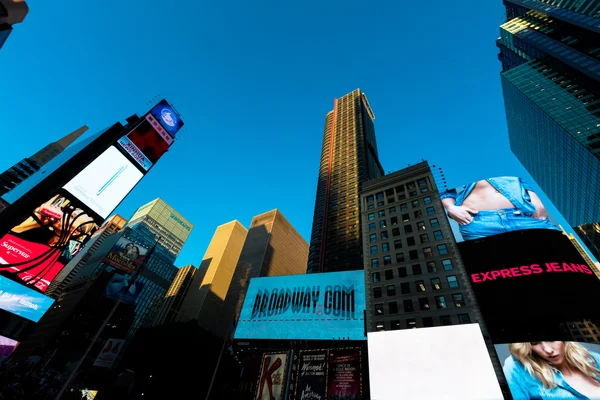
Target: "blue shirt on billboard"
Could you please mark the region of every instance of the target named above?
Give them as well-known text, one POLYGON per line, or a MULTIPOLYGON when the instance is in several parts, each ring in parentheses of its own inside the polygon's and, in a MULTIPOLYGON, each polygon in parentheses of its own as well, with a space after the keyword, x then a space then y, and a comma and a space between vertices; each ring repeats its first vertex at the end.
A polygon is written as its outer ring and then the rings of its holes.
MULTIPOLYGON (((558 369, 553 368, 557 385, 554 389, 550 389, 544 388, 542 382, 530 375, 522 364, 510 355, 505 361, 503 369, 512 395, 515 400, 571 400, 575 399, 586 400, 592 400, 576 390, 567 383, 562 374, 558 369)), ((600 355, 594 352, 590 352, 599 366, 600 364, 600 355)))

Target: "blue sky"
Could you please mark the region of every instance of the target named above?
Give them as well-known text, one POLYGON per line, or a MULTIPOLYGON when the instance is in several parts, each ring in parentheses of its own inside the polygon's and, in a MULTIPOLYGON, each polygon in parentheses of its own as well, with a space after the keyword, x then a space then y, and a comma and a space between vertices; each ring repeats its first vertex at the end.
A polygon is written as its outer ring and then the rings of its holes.
POLYGON ((325 114, 333 108, 333 100, 359 87, 366 93, 376 116, 375 125, 381 163, 386 171, 394 171, 424 159, 443 168, 450 187, 489 176, 516 175, 530 178, 509 148, 499 74, 500 69, 495 44, 505 14, 500 0, 481 2, 475 8, 469 2, 327 1, 282 2, 252 1, 104 1, 101 7, 92 1, 30 2, 30 13, 22 24, 16 26, 0 53, 3 77, 0 130, 11 145, 0 148, 0 171, 38 150, 42 146, 85 124, 97 131, 132 114, 145 112, 156 95, 167 98, 180 111, 187 128, 170 150, 116 210, 128 219, 137 207, 160 196, 196 226, 176 263, 199 265, 216 227, 235 218, 248 227, 253 216, 278 207, 307 241, 310 235, 325 114))

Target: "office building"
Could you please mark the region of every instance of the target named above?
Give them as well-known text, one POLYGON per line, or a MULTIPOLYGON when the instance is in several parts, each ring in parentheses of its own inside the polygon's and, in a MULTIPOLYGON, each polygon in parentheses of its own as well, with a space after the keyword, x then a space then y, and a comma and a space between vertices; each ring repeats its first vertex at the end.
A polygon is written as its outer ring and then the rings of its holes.
POLYGON ((308 244, 283 215, 276 209, 254 217, 251 223, 223 304, 220 317, 214 333, 221 337, 226 337, 232 333, 234 325, 239 317, 250 279, 256 277, 274 276, 300 274, 305 273, 308 256, 308 244))
POLYGON ((359 193, 364 182, 384 175, 378 157, 374 126, 375 117, 365 94, 359 88, 352 92, 334 101, 334 109, 327 114, 325 124, 315 206, 308 261, 307 273, 340 271, 362 269, 362 256, 360 222, 359 193))
POLYGON ((165 296, 165 298, 158 312, 154 325, 155 326, 172 323, 178 315, 185 297, 189 289, 193 279, 198 271, 198 268, 193 265, 188 265, 180 268, 165 296))
POLYGON ((600 61, 598 45, 600 29, 600 1, 505 0, 507 21, 500 28, 500 37, 497 42, 502 69, 501 77, 511 149, 570 225, 575 226, 600 221, 600 61))
POLYGON ((12 26, 19 23, 23 22, 29 10, 29 9, 25 1, 21 0, 0 0, 0 47, 1 49, 13 30, 12 26))
POLYGON ((248 233, 247 229, 237 221, 232 221, 217 228, 209 245, 198 270, 186 295, 176 320, 182 322, 190 320, 196 320, 198 325, 210 332, 217 333, 217 323, 222 314, 222 307, 226 297, 248 233))
POLYGON ((573 228, 578 236, 587 247, 596 259, 596 260, 600 260, 600 221, 592 224, 586 224, 573 228))
POLYGON ((361 196, 366 300, 367 332, 416 328, 479 322, 473 301, 473 297, 450 225, 441 202, 438 190, 427 161, 415 165, 374 180, 364 183, 361 196))

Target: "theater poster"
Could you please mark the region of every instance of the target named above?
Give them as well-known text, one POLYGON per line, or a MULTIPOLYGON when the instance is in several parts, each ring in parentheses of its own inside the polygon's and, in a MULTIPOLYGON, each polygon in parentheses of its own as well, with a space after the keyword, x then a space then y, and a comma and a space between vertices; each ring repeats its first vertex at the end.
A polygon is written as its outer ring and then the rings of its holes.
POLYGON ((329 351, 327 394, 327 400, 336 400, 340 399, 347 400, 360 400, 362 395, 361 378, 361 351, 358 349, 337 349, 329 351))
POLYGON ((327 372, 328 350, 318 350, 316 351, 304 351, 300 352, 297 374, 297 380, 295 394, 295 400, 311 399, 316 400, 322 400, 326 399, 327 380, 327 372))
POLYGON ((260 375, 255 400, 282 400, 284 396, 287 375, 288 355, 287 353, 265 353, 263 356, 260 375))

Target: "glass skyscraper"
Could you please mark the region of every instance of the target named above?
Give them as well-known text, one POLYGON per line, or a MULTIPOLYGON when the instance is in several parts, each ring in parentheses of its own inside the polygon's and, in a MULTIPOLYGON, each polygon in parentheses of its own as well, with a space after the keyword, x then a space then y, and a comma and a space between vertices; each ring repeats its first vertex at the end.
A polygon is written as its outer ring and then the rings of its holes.
POLYGON ((367 181, 384 175, 378 156, 374 125, 375 117, 365 94, 359 88, 352 92, 334 101, 334 109, 327 114, 325 124, 315 206, 308 261, 307 273, 354 270, 363 269, 360 221, 359 197, 362 184, 367 181))
POLYGON ((600 2, 596 0, 505 0, 507 22, 502 25, 497 43, 500 50, 499 58, 502 63, 501 79, 504 96, 511 149, 535 180, 556 206, 571 226, 600 221, 600 2))

